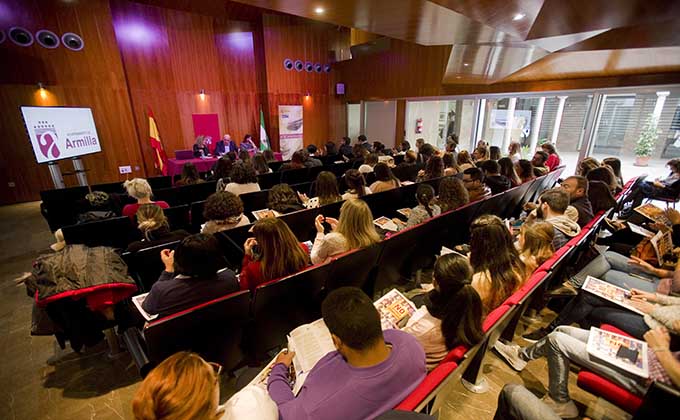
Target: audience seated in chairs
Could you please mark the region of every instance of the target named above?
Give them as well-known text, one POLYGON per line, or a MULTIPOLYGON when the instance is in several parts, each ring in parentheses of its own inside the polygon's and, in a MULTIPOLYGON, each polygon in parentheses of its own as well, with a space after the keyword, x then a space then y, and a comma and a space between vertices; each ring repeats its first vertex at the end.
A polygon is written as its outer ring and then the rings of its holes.
POLYGON ((468 192, 470 203, 491 196, 491 190, 484 183, 484 175, 481 169, 475 167, 466 169, 463 173, 463 182, 468 192))
POLYGON ((264 158, 267 163, 268 164, 273 162, 277 162, 277 160, 274 153, 271 149, 265 149, 262 153, 264 158))
POLYGON ((444 166, 442 158, 438 156, 431 156, 427 161, 423 170, 419 171, 416 181, 424 181, 437 178, 440 178, 444 176, 444 166))
POLYGON ((305 168, 305 155, 302 149, 294 152, 291 158, 290 162, 285 163, 281 166, 280 171, 296 169, 301 169, 305 168))
POLYGON ((229 183, 230 179, 231 172, 233 167, 233 161, 227 156, 229 155, 224 155, 216 162, 209 180, 214 181, 218 181, 216 191, 223 191, 225 185, 229 183))
POLYGON ((322 315, 337 350, 324 355, 309 373, 297 396, 292 392, 289 375, 289 369, 295 352, 281 353, 277 358, 268 381, 269 394, 279 407, 279 419, 357 419, 374 418, 391 409, 407 396, 425 377, 426 372, 424 352, 416 340, 408 334, 397 330, 381 330, 380 317, 371 300, 360 289, 345 287, 331 292, 322 304, 322 315))
POLYGON ((191 162, 188 162, 183 165, 181 176, 179 180, 174 184, 177 186, 191 185, 199 183, 206 182, 202 179, 201 179, 198 171, 195 165, 191 162))
POLYGON ((485 316, 498 306, 517 290, 521 287, 527 276, 526 267, 513 243, 512 237, 507 227, 499 217, 491 215, 483 215, 475 220, 470 227, 470 262, 474 272, 472 285, 479 294, 483 304, 485 316))
POLYGON ((484 173, 484 182, 489 188, 493 195, 506 191, 512 187, 510 179, 500 174, 500 166, 497 161, 489 159, 480 163, 479 167, 484 173))
POLYGON ((369 173, 374 171, 374 167, 378 164, 379 160, 379 157, 377 153, 370 153, 365 159, 364 163, 363 164, 359 166, 358 171, 362 173, 362 174, 369 173))
MULTIPOLYGON (((553 245, 556 250, 563 246, 573 237, 579 234, 581 230, 577 222, 578 216, 577 210, 569 206, 569 194, 563 188, 554 188, 541 194, 539 198, 539 202, 535 209, 535 213, 530 214, 527 220, 532 220, 534 216, 541 220, 546 221, 553 225, 555 233, 553 245), (568 208, 571 210, 567 213, 568 208)), ((530 206, 525 208, 532 208, 530 206)))
POLYGON ((438 204, 435 204, 435 192, 433 187, 428 184, 422 183, 418 185, 416 192, 416 197, 418 204, 416 207, 412 208, 405 226, 407 228, 418 225, 435 216, 441 214, 441 209, 438 204))
POLYGON ((178 352, 162 362, 149 373, 136 392, 132 404, 133 416, 137 420, 176 419, 217 420, 221 418, 222 414, 218 409, 220 394, 219 377, 222 367, 214 363, 208 363, 195 353, 183 352, 178 352))
POLYGON ((554 241, 554 231, 553 227, 550 223, 541 221, 523 223, 520 229, 517 242, 522 262, 524 262, 527 275, 531 274, 554 254, 553 239, 554 241))
POLYGON ((593 209, 588 195, 589 185, 588 180, 584 177, 575 175, 567 178, 562 182, 561 186, 569 194, 569 205, 575 208, 578 212, 578 218, 577 223, 582 228, 592 220, 594 216, 593 209))
POLYGON ((653 380, 673 386, 680 387, 680 352, 670 352, 670 337, 667 329, 663 327, 656 328, 645 333, 644 338, 649 347, 648 358, 650 377, 645 380, 615 368, 590 356, 587 350, 588 330, 567 326, 561 326, 544 338, 529 347, 521 348, 515 344, 508 344, 498 341, 494 347, 505 360, 517 371, 522 371, 528 362, 544 356, 547 358, 549 379, 548 394, 541 400, 546 404, 558 415, 563 418, 578 417, 578 408, 571 399, 568 388, 569 364, 573 362, 608 379, 629 392, 642 397, 653 380))
POLYGON ((304 209, 305 208, 297 194, 288 184, 278 184, 270 189, 268 195, 268 208, 281 214, 285 214, 304 209))
POLYGON ((204 204, 203 217, 208 221, 201 226, 201 233, 209 235, 236 227, 246 225, 250 223, 248 217, 243 214, 244 210, 243 204, 240 198, 230 192, 222 191, 210 195, 204 204))
POLYGON ((551 171, 555 170, 561 163, 561 159, 557 153, 555 146, 551 143, 547 142, 542 144, 541 147, 542 151, 548 154, 548 158, 545 163, 545 165, 551 171))
POLYGON ((156 205, 152 204, 143 204, 139 209, 136 214, 139 229, 143 236, 142 240, 133 242, 128 245, 127 251, 131 252, 135 252, 141 249, 163 244, 183 239, 190 234, 184 230, 179 230, 171 231, 166 217, 162 209, 156 205))
POLYGON ((372 193, 372 191, 366 186, 366 182, 364 177, 362 173, 355 169, 351 169, 346 171, 344 177, 345 183, 347 187, 347 191, 342 195, 342 199, 345 200, 351 198, 359 198, 372 193))
POLYGON ((499 174, 509 179, 513 188, 522 184, 522 182, 519 177, 515 169, 515 165, 512 160, 508 157, 504 157, 498 160, 499 168, 499 174))
POLYGON ((259 152, 254 155, 252 159, 253 165, 256 175, 260 175, 269 173, 273 172, 266 161, 264 155, 259 152))
POLYGON ((139 178, 133 178, 135 179, 125 181, 123 185, 129 196, 136 199, 138 201, 133 204, 124 205, 122 212, 122 216, 127 216, 132 220, 134 220, 135 215, 141 205, 146 204, 154 204, 163 209, 169 208, 168 202, 162 201, 151 201, 152 191, 151 187, 145 179, 139 178))
POLYGON ((647 181, 641 185, 641 190, 647 198, 661 197, 668 198, 673 198, 677 197, 680 183, 676 183, 680 180, 680 159, 671 159, 666 164, 670 171, 670 175, 665 178, 652 181, 647 181))
POLYGON ((374 172, 376 181, 368 188, 374 193, 377 193, 397 188, 401 186, 400 182, 394 175, 389 167, 386 163, 379 163, 375 165, 373 172, 374 172))
POLYGON ((602 165, 610 168, 614 174, 616 178, 618 188, 623 188, 624 184, 621 168, 622 166, 620 159, 613 157, 608 157, 603 159, 602 165))
POLYGON ((395 169, 395 173, 398 173, 400 181, 404 181, 415 182, 418 172, 418 165, 416 162, 416 153, 411 150, 407 150, 404 155, 404 160, 400 163, 399 163, 395 169))
POLYGON ((617 203, 608 185, 601 181, 588 181, 588 195, 592 208, 593 214, 596 214, 604 210, 608 210, 616 206, 617 203))
POLYGON ((254 237, 248 238, 244 244, 244 256, 240 276, 240 284, 241 290, 249 290, 254 291, 257 286, 265 282, 293 274, 305 268, 310 264, 309 251, 304 244, 300 244, 286 223, 279 218, 266 218, 256 221, 252 229, 254 237))
POLYGON ((444 176, 452 176, 457 174, 461 172, 460 168, 456 161, 456 157, 454 152, 445 152, 442 158, 444 166, 444 176))
POLYGON ((142 309, 151 314, 157 314, 162 317, 190 308, 196 305, 230 293, 240 289, 235 275, 231 270, 224 268, 225 262, 218 248, 217 240, 212 236, 201 234, 196 234, 183 239, 174 251, 167 249, 161 250, 161 259, 165 267, 158 280, 153 286, 142 304, 142 309))
POLYGON ((462 180, 456 177, 444 177, 439 184, 439 193, 436 200, 436 204, 440 207, 442 213, 454 210, 470 202, 469 194, 462 181, 462 180))
POLYGON ((317 232, 311 252, 311 260, 314 265, 327 261, 333 256, 353 249, 364 248, 380 241, 381 239, 373 224, 373 216, 369 207, 364 201, 356 199, 349 199, 342 204, 339 220, 321 215, 315 217, 315 225, 317 232), (331 233, 325 235, 323 221, 331 226, 331 233))
POLYGON ((514 165, 518 165, 517 164, 521 158, 521 145, 519 142, 513 141, 509 143, 508 150, 508 157, 514 165))
POLYGON ((549 158, 549 154, 542 150, 537 150, 534 155, 531 161, 533 168, 534 175, 538 177, 547 174, 550 170, 546 164, 549 158))
POLYGON ((461 173, 470 168, 475 168, 476 166, 472 158, 467 150, 461 150, 457 156, 457 163, 460 169, 461 173))
POLYGON ((451 253, 439 257, 434 265, 433 282, 434 289, 422 296, 423 304, 409 319, 403 330, 412 335, 418 340, 425 351, 428 369, 433 369, 447 354, 451 350, 461 345, 468 347, 473 347, 483 338, 482 323, 482 302, 476 290, 471 286, 472 276, 472 269, 467 259, 462 255, 451 253))
POLYGON ((531 161, 523 159, 520 159, 516 165, 517 173, 520 179, 521 184, 533 181, 536 178, 531 161))
POLYGON ((586 157, 578 163, 576 170, 576 175, 585 176, 592 170, 597 168, 601 166, 597 159, 590 157, 586 157))
POLYGON ((321 171, 317 177, 314 186, 316 197, 309 198, 306 194, 298 192, 298 195, 304 206, 309 209, 311 208, 315 208, 336 202, 341 201, 342 197, 339 192, 337 180, 336 176, 332 172, 326 171, 321 171))
POLYGON ((609 188, 612 194, 612 195, 616 195, 622 190, 618 185, 617 179, 613 171, 607 166, 600 166, 589 171, 586 177, 588 181, 601 181, 605 183, 609 188))
POLYGON ((260 187, 257 181, 256 171, 250 162, 239 161, 234 164, 230 176, 230 182, 224 186, 224 189, 219 189, 219 184, 217 191, 226 191, 238 195, 246 193, 260 191, 260 187))

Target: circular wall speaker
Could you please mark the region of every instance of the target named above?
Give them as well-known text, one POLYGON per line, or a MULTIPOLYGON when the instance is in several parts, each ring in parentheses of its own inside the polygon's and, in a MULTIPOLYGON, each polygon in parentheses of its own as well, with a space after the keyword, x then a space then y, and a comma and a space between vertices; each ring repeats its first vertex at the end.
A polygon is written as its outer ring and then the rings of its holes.
POLYGON ((2 30, 0 30, 0 44, 2 44, 6 39, 6 35, 4 31, 2 30))
POLYGON ((61 40, 65 47, 73 51, 81 51, 84 47, 84 42, 82 38, 78 35, 74 33, 68 32, 63 34, 61 40))
POLYGON ((9 38, 16 44, 20 46, 24 46, 24 47, 32 45, 34 41, 34 37, 30 32, 25 29, 21 27, 12 27, 9 31, 9 38))
POLYGON ((302 61, 300 60, 296 60, 294 64, 295 69, 298 71, 302 71, 304 67, 304 65, 302 61))
POLYGON ((53 32, 48 30, 41 30, 36 33, 36 38, 38 43, 42 46, 49 49, 53 49, 58 47, 60 43, 59 37, 53 32))
POLYGON ((317 73, 321 73, 322 71, 322 65, 320 63, 316 63, 314 66, 314 71, 317 73))
POLYGON ((292 60, 287 58, 287 59, 284 60, 283 65, 286 70, 292 70, 294 66, 294 64, 292 60))
POLYGON ((306 62, 305 65, 305 70, 308 72, 312 72, 314 68, 314 67, 313 63, 309 62, 306 62))
POLYGON ((323 67, 324 72, 329 73, 331 72, 331 65, 329 64, 325 64, 323 67))

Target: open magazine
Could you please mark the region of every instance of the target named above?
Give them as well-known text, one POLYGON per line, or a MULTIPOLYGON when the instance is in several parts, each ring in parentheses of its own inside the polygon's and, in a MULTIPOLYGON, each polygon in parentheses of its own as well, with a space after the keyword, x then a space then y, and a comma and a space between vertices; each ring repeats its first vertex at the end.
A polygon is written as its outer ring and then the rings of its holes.
POLYGON ((138 310, 141 315, 148 321, 150 321, 158 317, 158 314, 150 314, 143 309, 142 305, 149 292, 138 295, 132 297, 132 301, 135 306, 138 310))
POLYGON ((650 203, 646 203, 634 209, 635 211, 653 221, 661 223, 667 225, 671 225, 671 223, 667 216, 665 215, 664 210, 650 203))
POLYGON ((272 218, 279 217, 281 214, 274 210, 266 209, 261 209, 263 210, 258 210, 252 211, 253 216, 258 220, 265 218, 272 218))
POLYGON ((416 310, 415 305, 396 289, 393 289, 373 303, 380 313, 382 329, 397 329, 403 326, 410 317, 416 310))
POLYGON ((587 345, 587 350, 588 354, 613 366, 643 378, 649 378, 649 371, 647 353, 648 350, 646 342, 633 338, 614 333, 597 328, 591 327, 587 345))
POLYGON ((588 276, 581 288, 583 290, 593 294, 641 315, 646 315, 630 304, 630 292, 627 290, 591 276, 588 276))
POLYGON ((403 208, 397 210, 398 213, 406 217, 407 218, 409 218, 412 210, 411 208, 403 208))
POLYGON ((396 232, 399 229, 396 223, 392 220, 384 216, 382 216, 374 220, 374 224, 379 227, 385 230, 396 232))
POLYGON ((663 266, 669 264, 673 264, 671 261, 666 262, 665 256, 672 253, 673 247, 671 231, 667 229, 661 229, 649 240, 656 254, 657 260, 660 266, 663 266))

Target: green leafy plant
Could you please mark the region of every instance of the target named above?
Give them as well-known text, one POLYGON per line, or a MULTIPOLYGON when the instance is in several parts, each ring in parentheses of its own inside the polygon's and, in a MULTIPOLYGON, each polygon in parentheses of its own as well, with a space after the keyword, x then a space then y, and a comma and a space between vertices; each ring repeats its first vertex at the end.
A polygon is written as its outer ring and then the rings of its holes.
POLYGON ((640 136, 636 144, 634 151, 635 155, 639 157, 650 157, 655 149, 656 142, 658 138, 657 121, 651 114, 647 119, 644 126, 640 132, 640 136))

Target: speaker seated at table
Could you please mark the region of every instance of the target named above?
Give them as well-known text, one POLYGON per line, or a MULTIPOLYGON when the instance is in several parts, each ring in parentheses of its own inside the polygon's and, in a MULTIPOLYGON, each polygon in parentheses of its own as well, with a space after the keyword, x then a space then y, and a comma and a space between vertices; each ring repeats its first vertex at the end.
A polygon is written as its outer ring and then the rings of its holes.
POLYGON ((191 150, 176 150, 175 153, 175 158, 179 160, 185 160, 192 159, 194 158, 193 151, 191 150))

